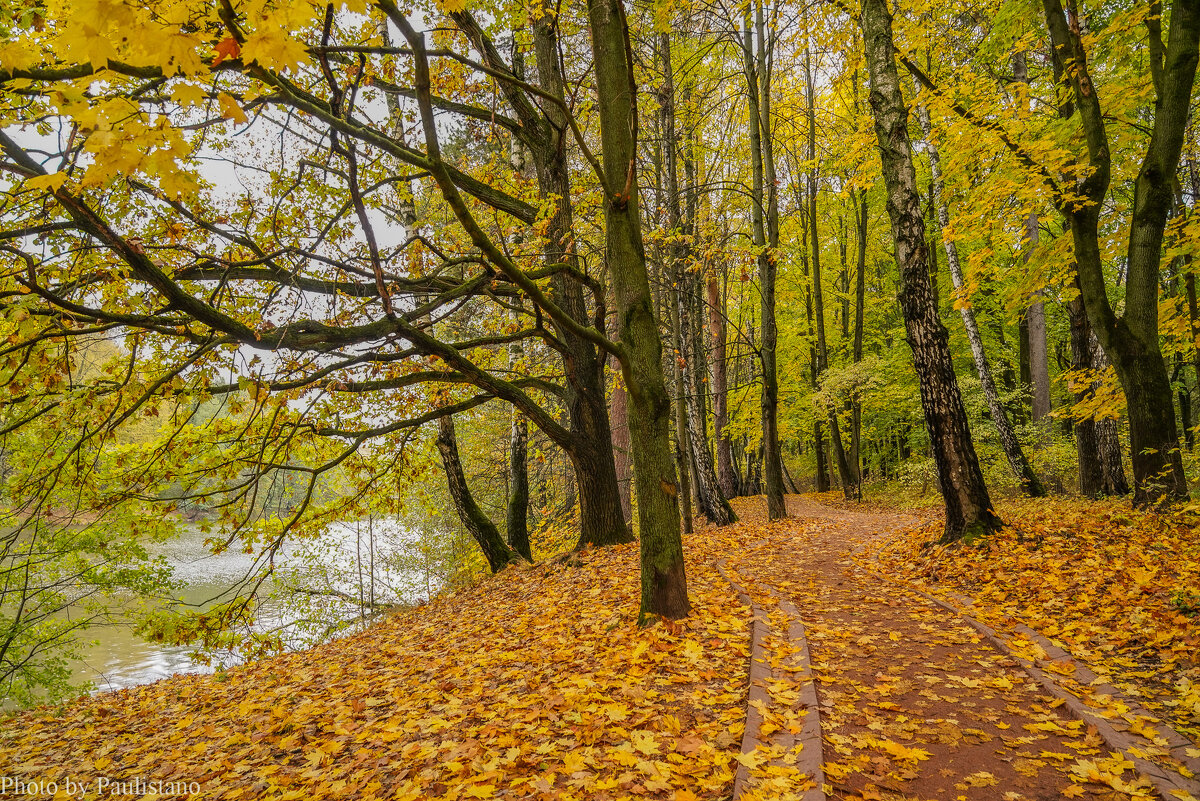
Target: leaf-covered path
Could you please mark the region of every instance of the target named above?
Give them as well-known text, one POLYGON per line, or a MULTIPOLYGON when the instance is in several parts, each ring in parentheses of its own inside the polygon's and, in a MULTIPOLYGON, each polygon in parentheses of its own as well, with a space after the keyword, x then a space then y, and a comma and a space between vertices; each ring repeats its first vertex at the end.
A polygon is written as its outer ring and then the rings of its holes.
MULTIPOLYGON (((791 612, 798 610, 807 639, 817 691, 824 760, 824 789, 831 797, 851 799, 1020 799, 1149 797, 1154 791, 1148 778, 1138 775, 1130 762, 1111 752, 1096 729, 1071 714, 1069 707, 1039 684, 1009 655, 1001 652, 962 617, 901 584, 879 577, 868 557, 879 537, 916 523, 910 516, 839 511, 799 497, 788 499, 793 519, 766 527, 765 536, 729 562, 756 605, 769 615, 772 630, 765 642, 769 661, 777 663, 802 646, 787 637, 791 612)), ((774 727, 782 711, 774 705, 762 713, 765 724, 757 740, 769 744, 787 730, 774 727)), ((745 797, 770 797, 759 785, 771 781, 763 771, 750 771, 745 797)), ((800 675, 789 689, 794 697, 806 676, 800 675)))
MULTIPOLYGON (((767 524, 759 513, 762 499, 738 502, 742 523, 720 529, 700 528, 685 540, 692 613, 687 620, 636 626, 637 545, 631 544, 505 571, 340 640, 208 676, 184 676, 0 719, 0 776, 78 789, 69 798, 107 799, 119 781, 137 797, 158 788, 162 798, 247 799, 471 799, 727 801, 735 791, 743 799, 975 799, 1150 798, 1151 786, 1092 729, 961 617, 905 585, 877 575, 874 553, 885 542, 903 545, 924 534, 909 516, 841 511, 793 496, 790 520, 767 524), (747 695, 753 617, 759 684, 747 695), (748 593, 754 609, 743 604, 729 578, 748 593)), ((1121 716, 1120 702, 1110 698, 1104 713, 1118 726, 1147 735, 1134 758, 1163 759, 1159 722, 1121 716)), ((1192 635, 1190 618, 1178 628, 1146 633, 1151 642, 1167 636, 1164 655, 1192 635)), ((1007 570, 995 554, 1016 552, 1020 545, 997 539, 989 566, 1007 570)), ((940 557, 946 570, 980 554, 964 552, 940 557)), ((1171 560, 1190 564, 1187 544, 1171 549, 1171 560)), ((898 574, 891 550, 885 570, 898 574)))

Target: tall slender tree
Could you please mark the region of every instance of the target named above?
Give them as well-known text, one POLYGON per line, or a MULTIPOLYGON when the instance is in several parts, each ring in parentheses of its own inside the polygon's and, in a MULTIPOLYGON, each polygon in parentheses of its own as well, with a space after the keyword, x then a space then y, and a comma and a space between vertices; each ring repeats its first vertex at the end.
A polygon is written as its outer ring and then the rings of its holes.
MULTIPOLYGON (((1008 419, 1008 414, 999 396, 972 307, 964 298, 957 305, 968 339, 987 405, 1010 467, 1024 492, 1031 497, 1043 497, 1047 492, 1033 469, 1008 419)), ((944 237, 943 232, 949 225, 949 214, 945 197, 938 149, 931 137, 931 123, 928 109, 922 104, 917 110, 930 162, 932 189, 931 202, 935 208, 934 231, 936 238, 942 240, 954 289, 961 292, 964 285, 964 277, 955 242, 944 237)))
POLYGON ((771 68, 770 47, 761 2, 756 2, 745 7, 743 22, 743 55, 748 94, 748 124, 753 183, 751 203, 753 239, 757 255, 760 302, 760 333, 762 449, 764 489, 767 501, 768 518, 773 520, 786 517, 778 419, 779 394, 777 368, 776 280, 778 265, 779 228, 778 219, 778 190, 775 178, 774 143, 771 122, 771 68), (755 19, 751 24, 751 5, 755 19))
POLYGON ((870 96, 901 280, 900 300, 921 392, 922 407, 947 514, 942 541, 970 539, 997 531, 1002 523, 994 511, 978 462, 948 346, 948 334, 937 313, 928 276, 926 239, 907 125, 908 115, 898 74, 891 16, 885 0, 863 0, 860 20, 871 89, 870 96))
POLYGON ((636 89, 629 33, 621 0, 588 0, 588 12, 597 85, 597 103, 600 116, 606 229, 606 256, 614 285, 626 388, 629 393, 630 427, 637 493, 642 574, 641 616, 685 617, 689 611, 678 507, 679 488, 669 446, 670 398, 663 379, 661 346, 651 298, 638 210, 636 133, 637 129, 636 89))

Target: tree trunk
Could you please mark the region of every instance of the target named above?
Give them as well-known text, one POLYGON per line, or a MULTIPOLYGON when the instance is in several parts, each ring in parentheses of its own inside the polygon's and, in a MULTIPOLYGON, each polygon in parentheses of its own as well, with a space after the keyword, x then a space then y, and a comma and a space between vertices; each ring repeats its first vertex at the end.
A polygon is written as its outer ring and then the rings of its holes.
POLYGON ((640 226, 636 174, 636 91, 628 29, 621 0, 587 0, 596 80, 605 186, 606 254, 616 299, 621 344, 624 350, 625 383, 629 393, 630 432, 637 492, 641 562, 641 620, 657 615, 673 618, 685 617, 690 611, 679 522, 679 490, 669 443, 671 402, 663 378, 661 345, 652 305, 640 226))
POLYGON ((770 120, 770 76, 767 65, 765 36, 761 5, 754 3, 755 24, 752 32, 750 21, 750 5, 745 6, 744 27, 744 51, 749 103, 749 127, 753 182, 752 215, 753 242, 758 253, 757 262, 759 278, 762 382, 760 399, 763 447, 763 473, 769 520, 786 518, 778 426, 777 329, 775 314, 778 231, 778 206, 770 120))
POLYGON ((828 461, 826 455, 823 428, 819 419, 813 419, 812 432, 815 467, 815 488, 818 493, 828 492, 830 488, 830 475, 827 468, 828 461))
MULTIPOLYGON (((569 455, 576 473, 580 506, 580 533, 578 545, 612 545, 632 541, 622 512, 605 390, 604 362, 592 341, 560 327, 558 337, 567 346, 562 356, 566 385, 565 403, 572 437, 568 443, 559 443, 569 455)), ((554 103, 531 103, 525 94, 508 81, 498 82, 524 126, 538 186, 544 195, 558 200, 544 232, 543 258, 546 264, 568 264, 578 269, 568 157, 563 136, 567 129, 565 112, 554 103)), ((556 24, 550 15, 542 15, 533 24, 533 41, 539 88, 556 98, 564 97, 564 83, 558 60, 559 46, 556 24)), ((551 299, 574 320, 585 325, 591 323, 581 282, 560 270, 551 278, 551 299)), ((494 69, 511 72, 470 12, 452 13, 456 23, 494 69)))
POLYGON ((694 355, 695 343, 688 344, 692 337, 687 300, 695 280, 694 276, 688 276, 680 282, 679 301, 677 308, 681 340, 685 344, 684 364, 681 368, 689 423, 688 430, 695 469, 693 473, 700 509, 707 519, 718 526, 724 526, 736 522, 738 518, 720 488, 705 434, 705 412, 703 404, 702 388, 698 382, 694 355))
MULTIPOLYGON (((590 342, 570 332, 559 331, 560 338, 567 344, 568 354, 563 357, 567 383, 566 404, 573 432, 582 440, 573 458, 579 491, 581 531, 578 544, 603 546, 630 542, 631 536, 621 504, 605 390, 604 361, 590 342)), ((568 154, 561 137, 566 129, 564 112, 551 102, 543 104, 550 124, 545 126, 544 145, 534 155, 539 187, 548 196, 558 198, 557 207, 546 228, 545 260, 548 264, 565 262, 579 269, 575 241, 568 154)), ((540 87, 556 97, 564 97, 564 84, 558 61, 558 37, 554 22, 547 15, 537 19, 533 29, 540 87)), ((560 271, 551 280, 552 298, 576 320, 585 323, 589 318, 581 282, 560 271)))
MULTIPOLYGON (((1093 498, 1103 496, 1103 480, 1095 418, 1089 417, 1075 419, 1074 427, 1079 473, 1079 490, 1082 495, 1093 498)), ((1067 303, 1067 311, 1070 324, 1070 342, 1072 357, 1072 369, 1078 371, 1090 370, 1092 366, 1091 332, 1082 301, 1078 296, 1067 303)), ((1075 394, 1076 403, 1085 402, 1091 394, 1090 388, 1081 386, 1075 394)))
POLYGON ((890 14, 884 0, 863 0, 861 18, 871 89, 870 98, 888 198, 888 207, 901 275, 900 300, 921 392, 922 406, 947 512, 942 541, 971 540, 997 530, 1002 524, 993 509, 975 452, 948 345, 948 334, 938 317, 928 278, 924 230, 907 127, 907 112, 897 72, 890 14))
POLYGON ((717 477, 723 495, 727 498, 734 497, 738 491, 737 476, 732 457, 732 446, 727 430, 729 423, 727 405, 727 352, 725 314, 719 276, 712 275, 708 277, 706 290, 709 324, 708 329, 711 355, 710 362, 714 420, 713 429, 716 441, 717 477))
POLYGON ((1191 1, 1171 4, 1169 38, 1164 51, 1159 15, 1147 18, 1156 101, 1152 129, 1146 153, 1134 185, 1134 197, 1127 253, 1127 274, 1124 315, 1118 317, 1108 299, 1098 226, 1111 177, 1111 156, 1105 118, 1090 72, 1081 30, 1076 22, 1069 20, 1060 0, 1043 0, 1056 79, 1069 85, 1072 99, 1061 106, 1064 118, 1080 114, 1090 169, 1073 190, 1088 202, 1057 199, 1059 210, 1070 223, 1082 298, 1093 331, 1116 370, 1128 402, 1135 506, 1188 498, 1188 488, 1181 457, 1170 381, 1159 344, 1158 297, 1162 241, 1189 112, 1200 46, 1200 7, 1191 1))
POLYGON ((682 529, 684 534, 693 533, 693 499, 691 446, 688 436, 688 426, 683 375, 682 340, 678 313, 679 275, 672 269, 671 288, 669 292, 667 313, 670 324, 674 358, 670 359, 673 371, 675 393, 674 398, 674 434, 675 458, 681 486, 682 516, 682 529))
MULTIPOLYGON (((856 211, 857 251, 855 299, 855 315, 852 360, 854 364, 861 363, 863 356, 863 337, 864 327, 866 259, 869 210, 866 190, 859 190, 859 201, 856 211)), ((851 461, 858 476, 858 482, 861 493, 862 477, 861 438, 861 401, 856 390, 851 399, 851 461)))
POLYGON ((632 481, 630 439, 627 415, 627 393, 619 370, 614 378, 610 409, 612 438, 612 443, 621 509, 626 527, 631 527, 632 521, 631 485, 632 481))
MULTIPOLYGON (((816 153, 815 110, 815 88, 811 66, 810 52, 806 46, 804 58, 804 67, 806 90, 806 107, 808 127, 808 157, 810 165, 807 177, 808 188, 809 226, 814 313, 815 317, 817 360, 815 373, 818 388, 828 363, 828 351, 825 324, 824 296, 822 282, 820 244, 818 224, 818 181, 816 153)), ((855 470, 851 470, 843 444, 835 406, 827 405, 825 409, 830 426, 832 454, 842 486, 844 497, 848 500, 861 500, 861 491, 855 470)))
MULTIPOLYGON (((1075 432, 1079 470, 1079 486, 1081 494, 1090 497, 1128 495, 1129 489, 1123 470, 1117 420, 1109 418, 1096 419, 1089 417, 1075 420, 1075 432)), ((1081 298, 1077 297, 1068 302, 1067 309, 1071 328, 1070 337, 1073 370, 1098 372, 1107 369, 1108 362, 1093 333, 1081 298)), ((1082 386, 1075 394, 1076 402, 1088 401, 1098 386, 1094 382, 1091 386, 1082 386)))
MULTIPOLYGON (((1031 405, 1032 417, 1035 422, 1041 422, 1051 411, 1051 403, 1045 310, 1042 290, 1038 289, 1033 294, 1032 302, 1025 312, 1028 328, 1029 365, 1031 392, 1031 405)), ((1022 259, 1027 266, 1032 251, 1039 239, 1039 220, 1036 211, 1030 213, 1025 222, 1025 247, 1022 259)), ((1017 51, 1012 58, 1014 79, 1025 86, 1027 92, 1029 85, 1026 51, 1017 51)))
MULTIPOLYGON (((676 415, 681 427, 678 437, 690 439, 690 451, 695 468, 691 473, 695 497, 701 510, 709 521, 721 526, 733 523, 737 518, 719 487, 705 435, 706 424, 691 321, 694 276, 688 268, 692 250, 690 243, 691 229, 685 227, 681 208, 677 164, 675 125, 674 81, 671 59, 669 33, 659 35, 659 54, 664 77, 660 108, 662 124, 663 158, 668 229, 674 240, 669 249, 673 263, 671 272, 674 286, 672 316, 676 352, 675 369, 677 401, 687 411, 676 415)), ((690 520, 684 520, 685 531, 690 529, 690 520)), ((689 212, 694 213, 693 204, 689 204, 689 212)))
MULTIPOLYGON (((1103 418, 1096 421, 1097 442, 1102 479, 1101 484, 1101 494, 1108 496, 1123 496, 1130 492, 1124 472, 1120 446, 1118 421, 1113 418, 1103 418)), ((1092 355, 1092 369, 1103 372, 1109 365, 1106 355, 1093 333, 1090 344, 1092 355)))
POLYGON ((498 572, 511 562, 519 561, 520 555, 508 546, 496 527, 476 503, 468 487, 458 451, 452 414, 438 419, 437 446, 442 459, 452 500, 462 524, 480 547, 493 573, 498 572))
MULTIPOLYGON (((533 559, 528 529, 529 488, 527 458, 528 422, 518 409, 510 408, 509 491, 506 519, 506 539, 510 548, 532 563, 533 559)), ((520 342, 515 342, 509 346, 509 368, 515 370, 523 358, 523 348, 520 342)))
MULTIPOLYGON (((1045 497, 1046 490, 1030 464, 1008 419, 1006 410, 1001 401, 983 346, 981 334, 968 298, 960 298, 957 304, 968 339, 987 405, 1009 464, 1023 491, 1030 497, 1045 497)), ((950 224, 940 166, 939 152, 931 137, 931 124, 927 108, 921 104, 918 113, 929 156, 932 187, 932 202, 935 208, 934 231, 936 238, 942 239, 953 286, 960 293, 964 284, 964 278, 955 242, 944 238, 942 232, 950 224)))

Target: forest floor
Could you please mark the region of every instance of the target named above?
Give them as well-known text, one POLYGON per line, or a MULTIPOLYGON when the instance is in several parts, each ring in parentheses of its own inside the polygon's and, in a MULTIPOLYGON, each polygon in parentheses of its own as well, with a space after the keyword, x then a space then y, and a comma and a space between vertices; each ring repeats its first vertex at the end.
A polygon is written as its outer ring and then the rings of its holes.
POLYGON ((839 508, 792 496, 789 520, 767 524, 754 498, 737 504, 744 522, 724 529, 700 528, 685 541, 692 614, 687 620, 637 627, 637 545, 576 554, 572 559, 514 568, 325 646, 206 676, 183 676, 0 719, 0 775, 71 798, 108 798, 120 780, 134 797, 267 798, 370 798, 693 799, 762 798, 916 799, 1187 798, 1189 775, 1200 757, 1200 598, 1196 598, 1200 537, 1191 518, 1130 512, 1127 502, 1024 501, 999 508, 1011 527, 978 548, 930 548, 940 524, 931 518, 839 508), (1176 782, 1174 791, 1154 788, 1152 773, 1176 782), (1066 647, 1079 664, 1065 658, 1043 635, 1066 647))

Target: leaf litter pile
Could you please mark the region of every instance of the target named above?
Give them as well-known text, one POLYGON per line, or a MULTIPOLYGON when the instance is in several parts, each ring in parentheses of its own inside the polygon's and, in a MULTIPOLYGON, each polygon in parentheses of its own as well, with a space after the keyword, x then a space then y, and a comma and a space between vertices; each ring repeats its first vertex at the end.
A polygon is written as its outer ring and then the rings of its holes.
POLYGON ((908 517, 833 510, 793 496, 790 520, 766 525, 754 499, 737 503, 744 523, 723 529, 704 528, 685 540, 693 614, 685 621, 636 627, 637 545, 580 553, 567 560, 516 568, 320 648, 257 662, 216 676, 183 676, 0 721, 0 773, 43 782, 81 777, 199 782, 201 798, 335 798, 728 799, 739 770, 741 799, 798 799, 815 783, 802 767, 815 758, 816 742, 804 740, 803 686, 816 680, 827 795, 839 799, 1138 799, 1151 797, 1151 787, 1125 759, 959 617, 875 571, 927 588, 952 587, 980 599, 992 624, 1019 619, 1089 657, 1115 681, 1175 690, 1155 695, 1159 708, 1186 723, 1188 676, 1194 676, 1196 621, 1180 603, 1195 580, 1195 536, 1109 507, 1051 501, 1002 510, 1017 525, 982 548, 930 549, 937 527, 908 517), (746 724, 750 612, 716 567, 718 559, 763 612, 765 656, 773 671, 752 706, 758 721, 740 754, 746 724), (799 610, 811 654, 811 671, 796 666, 803 644, 790 637, 790 609, 799 610))
MULTIPOLYGON (((633 796, 681 801, 727 797, 744 728, 749 638, 748 611, 714 568, 693 558, 687 565, 693 612, 684 622, 637 628, 637 545, 580 554, 569 563, 515 568, 341 640, 308 651, 271 658, 215 676, 182 676, 0 721, 0 773, 45 782, 92 777, 200 783, 200 797, 217 799, 446 798, 612 799, 633 796)), ((708 553, 702 543, 692 542, 689 553, 708 553)))

